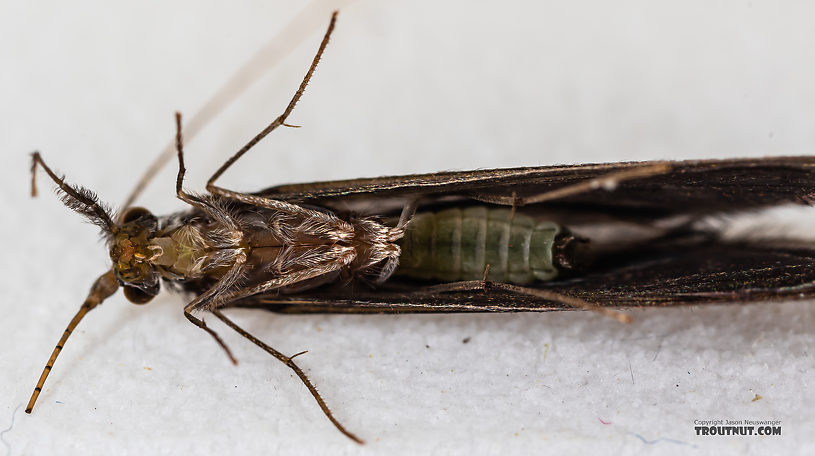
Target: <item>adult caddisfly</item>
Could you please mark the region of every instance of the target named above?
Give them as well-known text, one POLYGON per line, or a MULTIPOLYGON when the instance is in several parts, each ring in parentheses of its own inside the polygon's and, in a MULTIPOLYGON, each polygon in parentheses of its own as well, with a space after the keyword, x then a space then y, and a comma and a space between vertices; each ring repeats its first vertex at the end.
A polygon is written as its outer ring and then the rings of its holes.
POLYGON ((183 310, 189 321, 209 333, 235 361, 228 348, 197 314, 207 311, 290 367, 308 388, 327 417, 349 438, 362 442, 338 422, 294 359, 277 351, 233 323, 222 311, 236 307, 260 308, 282 313, 485 312, 542 311, 580 308, 601 312, 626 322, 627 317, 615 308, 624 307, 798 299, 815 297, 814 249, 806 244, 777 239, 725 240, 704 222, 704 218, 788 203, 809 204, 815 195, 814 158, 803 157, 675 162, 620 163, 456 172, 279 186, 255 193, 244 193, 219 187, 214 183, 233 163, 287 119, 304 90, 333 32, 335 16, 303 81, 283 113, 228 160, 209 178, 206 195, 190 194, 183 189, 184 166, 180 119, 177 115, 177 196, 191 207, 187 211, 162 217, 127 204, 117 217, 88 190, 68 184, 48 168, 38 153, 33 155, 33 168, 42 167, 59 187, 63 203, 103 229, 113 266, 99 277, 52 353, 26 409, 30 412, 63 345, 84 315, 121 287, 129 301, 142 305, 157 295, 162 282, 193 297, 183 310))

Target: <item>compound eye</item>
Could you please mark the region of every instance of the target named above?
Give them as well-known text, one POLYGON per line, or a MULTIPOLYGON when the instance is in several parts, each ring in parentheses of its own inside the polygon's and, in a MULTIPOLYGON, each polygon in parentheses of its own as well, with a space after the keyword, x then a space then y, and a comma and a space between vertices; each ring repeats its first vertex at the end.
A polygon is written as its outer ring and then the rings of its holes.
POLYGON ((142 207, 130 207, 122 216, 122 223, 128 223, 141 218, 147 219, 153 222, 156 218, 151 212, 146 209, 142 207))
POLYGON ((131 207, 125 211, 122 217, 122 222, 127 223, 136 220, 141 217, 146 216, 151 216, 152 214, 147 209, 140 207, 131 207))
POLYGON ((159 289, 156 289, 156 293, 152 294, 141 289, 141 288, 130 286, 124 285, 123 290, 124 296, 132 303, 142 305, 140 304, 145 304, 152 300, 156 295, 159 289))

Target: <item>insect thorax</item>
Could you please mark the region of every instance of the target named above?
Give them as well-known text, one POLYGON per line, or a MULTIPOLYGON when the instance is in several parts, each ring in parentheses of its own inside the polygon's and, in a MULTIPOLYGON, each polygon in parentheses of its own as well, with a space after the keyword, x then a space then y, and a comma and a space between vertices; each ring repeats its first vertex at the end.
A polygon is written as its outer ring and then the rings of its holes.
POLYGON ((215 217, 193 210, 159 218, 154 226, 144 221, 153 216, 146 212, 120 229, 122 234, 113 241, 111 256, 125 285, 140 286, 158 276, 170 281, 202 284, 213 283, 239 261, 245 265, 242 269, 240 283, 245 287, 277 279, 282 283, 287 283, 286 277, 309 277, 297 286, 310 288, 329 281, 364 275, 378 276, 388 260, 398 258, 401 248, 394 242, 402 233, 370 218, 349 218, 344 220, 334 215, 309 211, 294 214, 250 205, 234 205, 228 208, 223 204, 210 202, 217 212, 215 217))

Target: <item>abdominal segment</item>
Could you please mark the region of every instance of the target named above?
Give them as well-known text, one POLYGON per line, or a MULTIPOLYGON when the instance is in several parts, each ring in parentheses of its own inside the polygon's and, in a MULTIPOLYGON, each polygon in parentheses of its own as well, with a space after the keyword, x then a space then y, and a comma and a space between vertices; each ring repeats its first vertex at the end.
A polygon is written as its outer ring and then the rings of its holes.
POLYGON ((446 281, 481 280, 489 265, 487 280, 520 284, 554 279, 559 273, 554 261, 557 237, 562 231, 560 226, 550 221, 537 221, 528 216, 503 208, 490 208, 485 205, 461 209, 456 208, 433 212, 417 213, 407 227, 405 235, 399 242, 402 252, 396 274, 420 279, 446 281))

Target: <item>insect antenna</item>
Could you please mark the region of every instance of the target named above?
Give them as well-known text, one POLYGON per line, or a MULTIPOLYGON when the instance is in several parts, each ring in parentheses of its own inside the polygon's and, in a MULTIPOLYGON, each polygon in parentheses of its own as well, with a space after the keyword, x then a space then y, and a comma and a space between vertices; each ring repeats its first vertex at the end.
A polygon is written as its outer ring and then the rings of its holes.
POLYGON ((284 355, 270 346, 255 337, 233 322, 217 309, 213 309, 212 313, 228 326, 253 343, 276 358, 294 371, 315 399, 324 414, 340 432, 352 440, 360 444, 364 444, 364 441, 349 431, 335 418, 316 388, 303 371, 294 363, 293 358, 306 352, 301 352, 289 357, 284 355))
MULTIPOLYGON (((31 197, 36 197, 38 193, 36 183, 36 171, 38 166, 42 167, 49 176, 57 185, 62 202, 70 209, 82 215, 109 234, 114 233, 117 229, 110 210, 101 203, 95 193, 81 186, 76 187, 65 182, 64 178, 56 175, 47 165, 38 152, 33 152, 32 157, 31 197)), ((67 326, 46 364, 34 390, 25 411, 30 413, 54 364, 69 336, 88 312, 97 306, 118 289, 119 285, 114 273, 111 269, 98 278, 94 283, 85 301, 67 326)))
POLYGON ((112 270, 107 272, 98 278, 93 285, 86 299, 76 314, 67 326, 63 334, 56 345, 49 359, 44 368, 25 410, 25 412, 30 414, 46 380, 52 369, 55 362, 68 338, 79 323, 88 312, 97 306, 116 291, 119 285, 112 270))
POLYGON ((81 186, 75 187, 65 182, 64 178, 58 177, 46 164, 38 152, 32 153, 31 182, 31 193, 32 197, 36 197, 38 193, 36 185, 36 170, 38 165, 43 168, 52 180, 57 184, 59 193, 62 201, 68 208, 84 216, 94 224, 98 226, 108 233, 112 233, 116 231, 116 225, 113 221, 110 210, 101 203, 95 193, 81 186))

